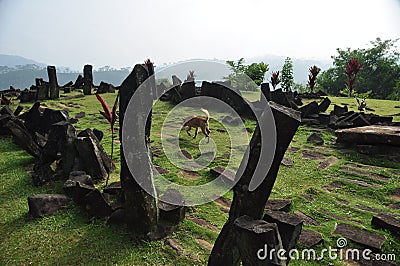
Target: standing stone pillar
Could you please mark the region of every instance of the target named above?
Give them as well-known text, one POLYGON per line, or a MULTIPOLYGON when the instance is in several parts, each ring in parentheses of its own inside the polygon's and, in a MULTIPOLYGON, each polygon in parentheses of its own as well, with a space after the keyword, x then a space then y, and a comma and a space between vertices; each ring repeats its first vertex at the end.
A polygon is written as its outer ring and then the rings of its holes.
MULTIPOLYGON (((270 195, 275 182, 281 161, 301 121, 300 113, 294 110, 278 104, 270 103, 276 126, 276 148, 272 163, 261 184, 253 191, 249 191, 250 182, 257 167, 257 164, 260 158, 261 146, 266 144, 261 143, 261 131, 258 124, 251 140, 247 151, 249 156, 247 163, 243 159, 239 171, 244 168, 243 173, 239 180, 233 188, 234 194, 233 199, 229 213, 229 217, 217 238, 208 261, 208 265, 237 265, 241 259, 245 259, 245 256, 241 256, 238 246, 234 224, 235 220, 245 214, 255 220, 261 219, 267 201, 270 195)), ((243 265, 251 265, 248 261, 243 261, 243 265)), ((263 113, 260 119, 266 119, 263 113)))
POLYGON ((84 87, 83 89, 84 95, 90 95, 91 93, 93 82, 92 69, 93 69, 92 65, 85 65, 83 70, 84 78, 84 87))
POLYGON ((125 220, 129 228, 136 233, 141 235, 146 234, 156 228, 158 220, 158 215, 157 200, 153 195, 156 195, 151 167, 149 146, 150 141, 149 137, 151 122, 148 118, 148 112, 145 111, 146 107, 151 106, 153 101, 151 93, 151 83, 148 78, 149 74, 143 65, 136 65, 131 73, 123 82, 120 87, 120 104, 119 108, 120 114, 119 118, 120 128, 120 138, 123 143, 125 137, 122 135, 124 122, 129 126, 129 137, 128 135, 130 150, 124 151, 124 145, 121 145, 121 169, 120 176, 124 197, 125 220), (127 113, 127 109, 129 102, 134 94, 136 99, 134 107, 134 113, 127 113), (146 142, 146 150, 136 148, 146 142), (146 192, 143 187, 152 190, 152 195, 146 192), (146 86, 144 90, 137 91, 140 86, 146 86), (140 179, 140 185, 135 177, 140 179), (131 172, 130 169, 134 169, 134 173, 131 172), (128 165, 132 166, 129 170, 128 165))
MULTIPOLYGON (((262 83, 261 86, 261 92, 265 97, 267 100, 268 101, 272 100, 271 99, 271 93, 269 85, 269 83, 262 83)), ((262 97, 260 97, 260 100, 262 100, 262 97)))
POLYGON ((48 66, 47 69, 49 80, 49 98, 52 99, 58 99, 59 97, 59 88, 57 80, 56 71, 56 70, 55 66, 48 66))

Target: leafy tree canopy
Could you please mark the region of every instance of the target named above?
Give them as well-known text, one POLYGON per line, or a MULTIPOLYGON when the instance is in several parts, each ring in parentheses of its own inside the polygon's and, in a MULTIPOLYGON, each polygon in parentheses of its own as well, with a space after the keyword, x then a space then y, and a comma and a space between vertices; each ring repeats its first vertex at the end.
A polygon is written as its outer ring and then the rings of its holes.
POLYGON ((293 65, 290 57, 286 57, 284 64, 282 68, 281 77, 281 86, 284 91, 290 91, 293 86, 294 81, 293 74, 293 65))
POLYGON ((245 61, 243 57, 237 61, 225 61, 230 67, 233 73, 224 78, 232 82, 233 87, 238 88, 242 90, 254 90, 263 82, 265 74, 269 69, 268 65, 263 62, 257 63, 253 63, 249 65, 245 65, 245 61))
POLYGON ((346 76, 345 72, 347 64, 351 58, 356 58, 364 66, 357 75, 357 80, 355 83, 357 93, 364 93, 371 92, 372 97, 384 99, 388 98, 393 92, 400 77, 400 54, 396 44, 398 40, 382 40, 379 38, 370 42, 370 47, 362 49, 357 49, 353 50, 349 48, 343 50, 338 47, 336 56, 332 56, 334 67, 323 72, 318 79, 318 85, 325 89, 329 94, 338 94, 342 89, 346 87, 346 76))

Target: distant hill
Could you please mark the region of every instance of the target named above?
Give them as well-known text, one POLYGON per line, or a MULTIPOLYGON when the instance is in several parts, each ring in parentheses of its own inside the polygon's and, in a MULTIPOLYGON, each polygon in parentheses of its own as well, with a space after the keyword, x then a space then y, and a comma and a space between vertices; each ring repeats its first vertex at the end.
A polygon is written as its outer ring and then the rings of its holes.
POLYGON ((8 55, 0 54, 0 66, 14 67, 18 65, 28 65, 32 64, 43 67, 47 65, 44 64, 31 59, 26 58, 21 56, 15 55, 8 55))
MULTIPOLYGON (((21 89, 28 88, 35 83, 35 78, 42 78, 47 81, 46 64, 40 63, 34 60, 14 55, 0 55, 0 90, 4 89, 8 89, 10 85, 21 89)), ((172 82, 171 75, 177 75, 183 82, 190 70, 194 70, 197 81, 206 80, 221 80, 230 73, 230 68, 226 65, 224 60, 214 59, 210 60, 202 59, 194 59, 192 60, 177 62, 169 65, 163 64, 156 67, 156 78, 167 78, 172 82)), ((307 83, 308 69, 314 64, 324 70, 328 69, 333 64, 328 60, 322 60, 302 59, 292 58, 294 69, 294 78, 295 82, 305 84, 307 83)), ((118 87, 129 74, 129 68, 121 69, 110 69, 106 71, 93 71, 94 84, 97 85, 102 81, 110 83, 118 87)), ((281 56, 267 55, 246 59, 246 65, 255 62, 263 62, 269 65, 269 69, 264 80, 268 81, 272 71, 281 70, 285 57, 281 56)), ((56 66, 58 82, 62 85, 70 81, 75 81, 80 72, 76 71, 71 72, 68 67, 56 66)), ((240 58, 234 58, 230 60, 237 60, 240 58)))

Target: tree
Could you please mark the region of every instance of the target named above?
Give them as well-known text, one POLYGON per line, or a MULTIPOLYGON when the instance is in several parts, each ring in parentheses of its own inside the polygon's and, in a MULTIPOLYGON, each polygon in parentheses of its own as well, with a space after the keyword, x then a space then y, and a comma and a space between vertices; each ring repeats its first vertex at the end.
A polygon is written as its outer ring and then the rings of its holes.
POLYGON ((357 58, 359 62, 364 66, 359 72, 357 79, 358 86, 357 93, 366 93, 370 91, 372 97, 384 99, 388 98, 391 94, 396 86, 396 82, 400 79, 400 54, 396 45, 398 39, 394 40, 382 40, 379 38, 370 42, 370 47, 361 49, 337 49, 337 55, 332 56, 334 66, 321 74, 317 83, 329 93, 336 94, 346 86, 346 76, 345 71, 347 62, 352 58, 357 58))
POLYGON ((351 58, 346 64, 346 68, 345 73, 347 77, 347 81, 346 84, 349 91, 349 97, 353 96, 353 87, 355 83, 357 77, 356 77, 358 73, 362 68, 362 64, 360 64, 357 58, 351 58))
POLYGON ((232 81, 232 86, 241 90, 248 90, 253 91, 263 82, 265 74, 268 70, 268 65, 263 62, 257 63, 253 63, 249 65, 245 65, 245 61, 243 57, 237 61, 226 61, 233 73, 230 74, 226 77, 223 78, 232 81))
POLYGON ((281 81, 282 82, 281 86, 284 91, 290 91, 292 87, 294 82, 293 79, 293 65, 290 57, 286 57, 283 67, 282 66, 281 81))
POLYGON ((249 77, 259 86, 263 83, 265 74, 268 70, 269 69, 268 65, 263 62, 259 62, 261 63, 253 63, 245 68, 245 72, 244 73, 249 77))

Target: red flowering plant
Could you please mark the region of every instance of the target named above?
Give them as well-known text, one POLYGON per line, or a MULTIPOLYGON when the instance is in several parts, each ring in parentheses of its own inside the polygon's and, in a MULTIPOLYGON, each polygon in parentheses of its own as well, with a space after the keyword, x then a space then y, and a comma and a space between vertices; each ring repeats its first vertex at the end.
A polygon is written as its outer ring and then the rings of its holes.
POLYGON ((313 92, 315 87, 316 83, 317 76, 321 70, 321 69, 315 65, 311 67, 310 66, 309 72, 310 72, 308 76, 308 84, 310 88, 311 92, 313 92))
POLYGON ((347 77, 347 81, 346 83, 349 93, 350 98, 353 94, 353 90, 356 79, 356 77, 357 73, 361 70, 363 66, 362 65, 358 60, 357 58, 351 58, 346 64, 346 68, 345 73, 347 77))
POLYGON ((274 90, 275 90, 276 86, 282 81, 279 78, 279 71, 275 71, 277 72, 273 72, 270 80, 274 90))
POLYGON ((112 110, 111 110, 106 101, 98 94, 96 94, 96 96, 98 100, 101 104, 103 108, 103 111, 100 111, 100 112, 110 125, 111 133, 111 160, 110 167, 106 181, 106 187, 108 184, 109 178, 111 170, 113 154, 114 150, 114 125, 117 119, 117 111, 119 96, 119 91, 118 93, 113 107, 112 110))

